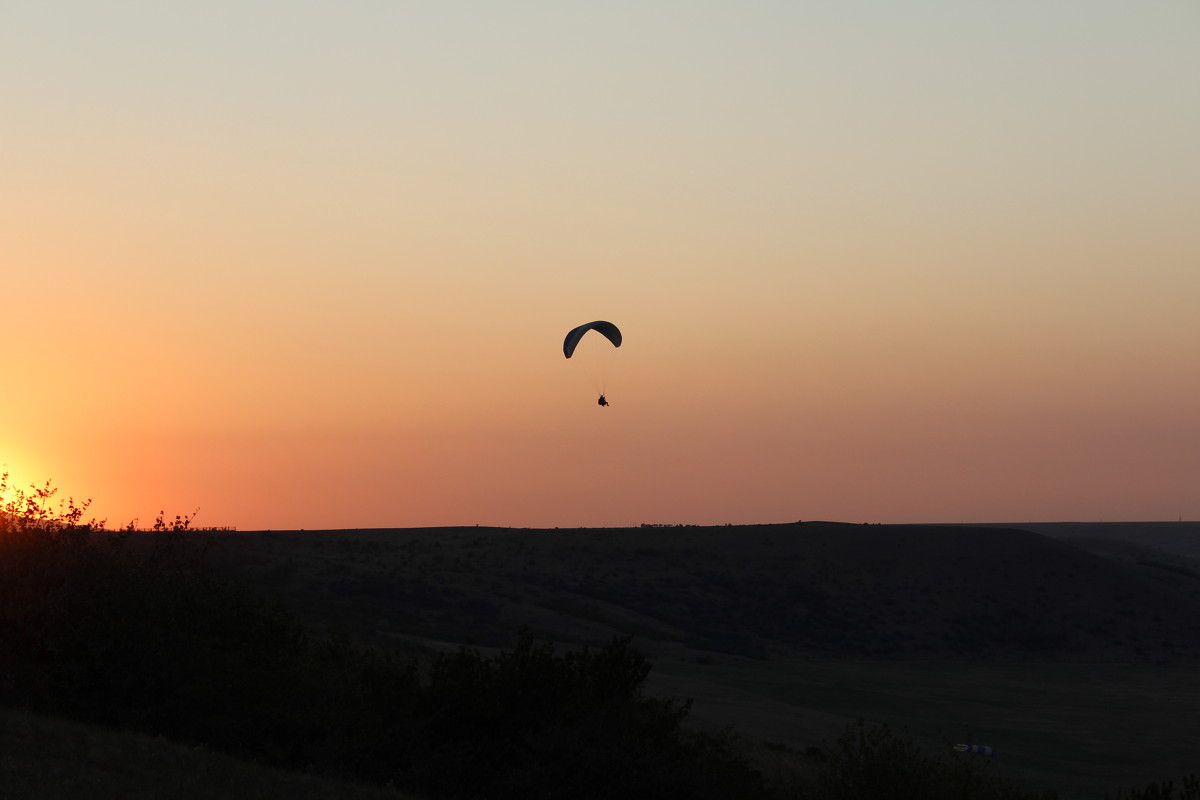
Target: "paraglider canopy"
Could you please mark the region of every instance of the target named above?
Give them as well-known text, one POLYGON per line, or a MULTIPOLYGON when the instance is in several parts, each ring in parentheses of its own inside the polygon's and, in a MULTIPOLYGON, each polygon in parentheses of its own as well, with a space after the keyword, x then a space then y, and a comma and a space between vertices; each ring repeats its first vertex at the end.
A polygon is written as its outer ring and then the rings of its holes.
POLYGON ((581 338, 589 331, 594 330, 604 336, 616 347, 620 347, 622 342, 622 335, 617 326, 610 322, 604 321, 595 321, 577 327, 571 330, 566 336, 563 347, 565 358, 571 358, 581 338))

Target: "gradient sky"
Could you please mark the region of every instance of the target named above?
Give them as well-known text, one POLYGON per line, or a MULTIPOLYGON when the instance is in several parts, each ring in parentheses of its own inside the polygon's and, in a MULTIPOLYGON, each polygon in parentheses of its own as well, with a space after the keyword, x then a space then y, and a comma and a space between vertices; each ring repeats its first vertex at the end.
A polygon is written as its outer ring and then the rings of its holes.
POLYGON ((50 479, 114 524, 200 510, 195 524, 279 529, 473 524, 551 526, 835 520, 901 522, 1200 518, 1200 11, 1194 0, 847 1, 427 2, 33 2, 0 0, 0 326, 5 354, 0 459, 20 484, 50 479), (566 330, 596 318, 618 323, 627 340, 617 352, 588 341, 570 362, 560 352, 566 330), (603 371, 612 408, 598 408, 593 382, 603 371))

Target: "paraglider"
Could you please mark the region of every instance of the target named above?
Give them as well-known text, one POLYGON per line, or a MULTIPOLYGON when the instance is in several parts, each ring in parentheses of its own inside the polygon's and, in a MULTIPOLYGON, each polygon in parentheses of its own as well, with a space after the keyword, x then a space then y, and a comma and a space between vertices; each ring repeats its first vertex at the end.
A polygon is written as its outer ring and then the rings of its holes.
POLYGON ((589 331, 594 330, 607 338, 616 347, 620 347, 622 342, 622 335, 617 326, 610 322, 604 321, 595 321, 572 329, 565 338, 563 347, 565 358, 571 358, 581 338, 589 331))
MULTIPOLYGON (((572 357, 582 337, 590 331, 595 331, 607 339, 615 347, 620 347, 622 343, 622 334, 615 324, 602 320, 588 323, 577 327, 568 332, 563 344, 564 355, 568 360, 572 357)), ((610 405, 605 396, 604 380, 597 380, 594 384, 599 394, 598 405, 605 408, 610 405)))

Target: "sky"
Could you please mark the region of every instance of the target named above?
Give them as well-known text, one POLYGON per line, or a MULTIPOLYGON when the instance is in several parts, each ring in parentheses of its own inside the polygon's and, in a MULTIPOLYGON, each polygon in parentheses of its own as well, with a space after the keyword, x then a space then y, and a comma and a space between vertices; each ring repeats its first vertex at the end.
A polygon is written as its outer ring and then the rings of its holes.
POLYGON ((545 527, 783 522, 978 522, 1200 519, 1200 6, 1193 1, 703 0, 440 2, 211 0, 189 3, 0 0, 0 332, 5 368, 0 390, 0 460, 18 486, 49 480, 113 525, 197 512, 193 524, 258 529, 488 525, 545 527), (626 337, 619 351, 591 333, 569 361, 560 348, 568 329, 599 318, 617 323, 626 337))

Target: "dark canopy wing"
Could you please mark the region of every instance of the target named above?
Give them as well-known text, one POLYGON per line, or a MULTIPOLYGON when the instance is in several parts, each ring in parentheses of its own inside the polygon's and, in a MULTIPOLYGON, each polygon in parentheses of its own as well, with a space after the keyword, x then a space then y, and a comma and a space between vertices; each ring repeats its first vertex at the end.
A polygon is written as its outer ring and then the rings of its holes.
POLYGON ((580 339, 589 331, 594 330, 607 338, 616 347, 620 347, 622 342, 622 335, 617 326, 610 322, 604 321, 595 321, 572 329, 566 336, 563 347, 565 357, 570 359, 580 339))

